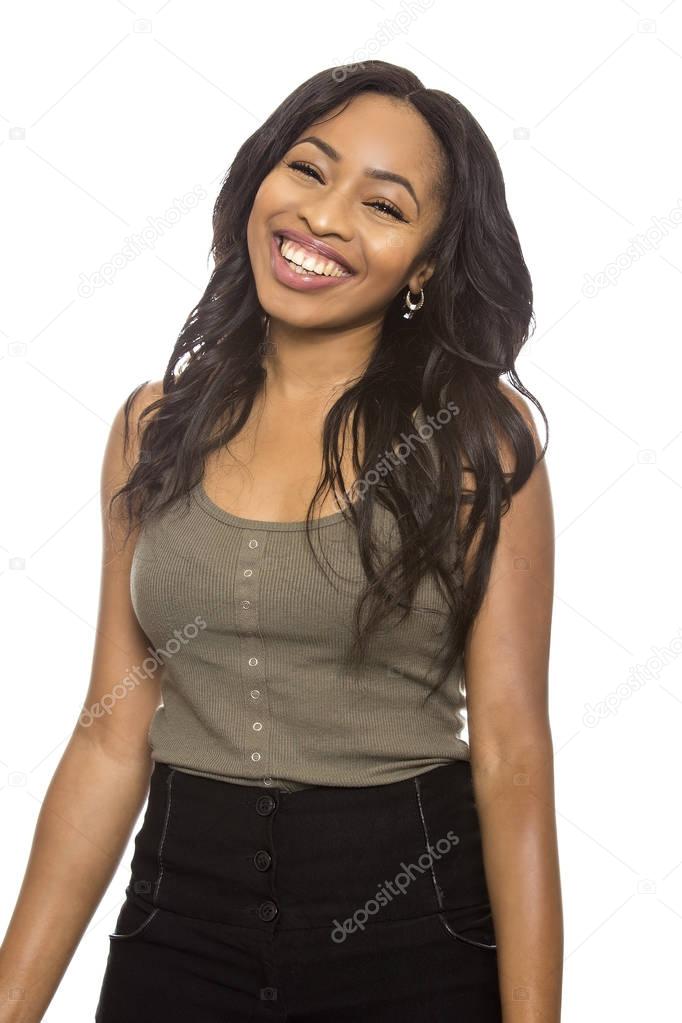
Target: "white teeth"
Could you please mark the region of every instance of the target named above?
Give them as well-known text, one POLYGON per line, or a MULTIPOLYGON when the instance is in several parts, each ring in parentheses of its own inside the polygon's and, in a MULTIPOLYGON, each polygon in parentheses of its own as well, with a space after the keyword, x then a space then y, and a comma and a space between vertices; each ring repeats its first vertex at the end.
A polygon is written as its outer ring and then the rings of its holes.
POLYGON ((295 264, 295 273, 312 273, 332 277, 349 276, 351 275, 333 260, 326 260, 322 257, 313 255, 289 239, 280 239, 280 251, 283 257, 291 264, 295 264))

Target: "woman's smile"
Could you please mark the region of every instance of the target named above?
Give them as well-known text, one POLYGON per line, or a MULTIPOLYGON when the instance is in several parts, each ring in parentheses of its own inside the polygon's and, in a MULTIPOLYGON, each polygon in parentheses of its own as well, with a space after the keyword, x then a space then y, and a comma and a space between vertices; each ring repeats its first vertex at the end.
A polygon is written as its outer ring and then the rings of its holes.
POLYGON ((347 267, 297 240, 274 233, 271 237, 271 266, 274 277, 282 284, 300 291, 316 290, 339 285, 355 276, 347 267))

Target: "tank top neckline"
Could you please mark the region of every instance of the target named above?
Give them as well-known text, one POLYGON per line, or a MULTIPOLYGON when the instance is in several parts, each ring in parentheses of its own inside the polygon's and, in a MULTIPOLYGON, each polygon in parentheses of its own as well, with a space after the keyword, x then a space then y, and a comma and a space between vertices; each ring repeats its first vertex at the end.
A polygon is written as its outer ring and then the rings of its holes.
MULTIPOLYGON (((202 478, 192 489, 192 495, 195 501, 202 510, 215 519, 238 528, 268 531, 300 531, 306 528, 305 520, 293 521, 278 521, 260 520, 241 517, 227 511, 219 506, 209 497, 204 488, 202 478)), ((347 517, 343 509, 333 513, 313 519, 310 524, 311 529, 316 529, 337 524, 346 520, 347 517)), ((421 406, 419 405, 411 417, 414 423, 421 414, 421 406)))
MULTIPOLYGON (((241 517, 227 511, 219 506, 209 497, 204 488, 202 479, 193 488, 192 494, 197 504, 208 514, 214 518, 225 523, 239 528, 268 531, 296 531, 305 529, 305 520, 293 521, 275 521, 261 520, 241 517)), ((333 513, 313 519, 310 524, 311 530, 339 523, 346 517, 342 509, 333 513)))

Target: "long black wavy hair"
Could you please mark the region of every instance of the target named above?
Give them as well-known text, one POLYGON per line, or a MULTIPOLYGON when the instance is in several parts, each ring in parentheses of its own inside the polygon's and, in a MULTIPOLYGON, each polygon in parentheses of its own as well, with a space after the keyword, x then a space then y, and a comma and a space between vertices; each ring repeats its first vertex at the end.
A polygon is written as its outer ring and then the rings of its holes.
MULTIPOLYGON (((241 431, 267 374, 262 364, 265 314, 259 303, 246 242, 247 221, 259 185, 306 128, 358 94, 370 91, 410 104, 430 126, 442 152, 438 186, 445 213, 420 255, 436 258, 436 269, 428 283, 425 306, 410 319, 403 318, 403 291, 387 307, 379 340, 363 374, 350 385, 329 410, 323 426, 323 473, 306 515, 306 537, 317 499, 333 490, 355 528, 367 585, 356 604, 348 664, 361 662, 370 630, 396 610, 407 615, 417 586, 426 573, 433 575, 449 609, 437 688, 462 660, 467 633, 485 594, 502 515, 537 463, 535 442, 527 422, 499 385, 502 374, 540 410, 548 434, 547 418, 540 404, 521 383, 513 367, 534 319, 531 280, 507 206, 501 168, 491 142, 470 112, 447 92, 427 88, 407 69, 379 60, 369 60, 351 69, 331 68, 318 73, 295 89, 239 149, 222 183, 213 211, 213 270, 205 291, 183 325, 164 374, 162 396, 144 408, 139 419, 140 455, 127 480, 110 501, 124 498, 129 531, 200 483, 206 457, 241 431), (392 471, 380 473, 359 502, 350 501, 341 470, 339 444, 352 414, 353 462, 357 480, 366 480, 400 441, 401 432, 414 432, 413 416, 419 404, 426 416, 457 409, 433 434, 437 458, 422 443, 392 471), (372 539, 372 509, 378 501, 395 516, 401 543, 386 559, 372 539), (505 472, 500 451, 501 440, 514 452, 513 470, 505 472), (364 425, 364 452, 358 456, 358 422, 364 425), (473 475, 474 488, 465 488, 464 471, 473 475)), ((144 382, 129 395, 124 406, 126 448, 131 407, 144 382)))

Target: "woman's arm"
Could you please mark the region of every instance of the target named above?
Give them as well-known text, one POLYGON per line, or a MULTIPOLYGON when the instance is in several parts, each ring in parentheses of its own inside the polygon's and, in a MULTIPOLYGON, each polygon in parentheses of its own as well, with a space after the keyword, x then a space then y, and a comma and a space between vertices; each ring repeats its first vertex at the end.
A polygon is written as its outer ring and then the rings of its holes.
MULTIPOLYGON (((160 688, 156 675, 127 690, 124 697, 109 701, 111 712, 95 717, 81 714, 50 783, 40 811, 21 889, 0 950, 0 1023, 37 1023, 42 1019, 87 926, 115 872, 147 795, 152 765, 146 737, 152 715, 160 702, 160 688)), ((108 502, 112 492, 126 480, 131 466, 123 449, 123 407, 113 423, 104 458, 102 473, 103 557, 98 622, 90 684, 83 709, 105 706, 114 686, 148 656, 148 639, 139 626, 130 602, 130 564, 138 531, 123 545, 121 521, 109 517, 108 502)), ((130 423, 136 428, 138 412, 156 397, 155 385, 148 385, 137 395, 130 423)), ((133 458, 137 459, 137 429, 133 430, 133 458)))
MULTIPOLYGON (((548 669, 553 596, 554 536, 552 503, 545 460, 539 461, 527 483, 513 497, 510 509, 503 517, 486 596, 468 637, 465 664, 473 784, 481 825, 484 861, 497 940, 501 997, 504 1023, 556 1023, 560 1020, 563 956, 563 921, 554 798, 553 747, 548 715, 548 669)), ((541 448, 529 410, 516 391, 501 384, 505 393, 522 413, 534 435, 537 453, 541 448)))

